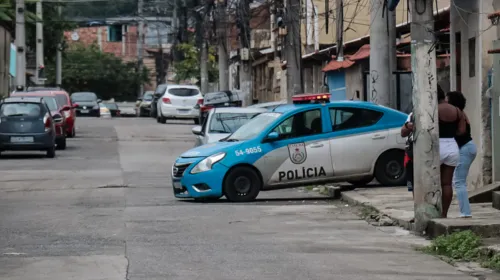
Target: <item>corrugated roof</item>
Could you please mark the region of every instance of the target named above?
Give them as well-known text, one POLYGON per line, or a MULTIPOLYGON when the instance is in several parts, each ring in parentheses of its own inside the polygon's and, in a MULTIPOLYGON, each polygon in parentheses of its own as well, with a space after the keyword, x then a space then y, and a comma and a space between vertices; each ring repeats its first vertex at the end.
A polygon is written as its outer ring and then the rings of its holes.
POLYGON ((347 60, 341 61, 333 60, 328 63, 322 70, 324 72, 333 71, 341 69, 345 69, 351 67, 354 63, 355 62, 345 59, 347 60))

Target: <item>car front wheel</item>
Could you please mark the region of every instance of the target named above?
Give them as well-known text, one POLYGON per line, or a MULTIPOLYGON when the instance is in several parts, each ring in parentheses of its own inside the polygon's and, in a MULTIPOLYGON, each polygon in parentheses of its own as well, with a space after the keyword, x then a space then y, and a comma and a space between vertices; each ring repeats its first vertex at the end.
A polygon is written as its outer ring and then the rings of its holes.
POLYGON ((402 186, 406 184, 406 171, 404 167, 404 151, 396 150, 385 152, 385 153, 381 155, 376 164, 375 171, 375 177, 380 184, 388 186, 402 186))
POLYGON ((64 150, 65 150, 67 145, 65 136, 64 138, 59 139, 56 144, 57 145, 57 149, 64 150))
POLYGON ((46 157, 49 158, 55 158, 56 153, 56 149, 55 145, 51 147, 52 148, 47 149, 46 153, 46 157))
POLYGON ((262 184, 259 176, 256 171, 251 168, 242 166, 243 167, 237 167, 229 171, 229 173, 226 177, 223 183, 223 190, 226 197, 229 201, 234 202, 249 202, 255 200, 261 189, 262 184))

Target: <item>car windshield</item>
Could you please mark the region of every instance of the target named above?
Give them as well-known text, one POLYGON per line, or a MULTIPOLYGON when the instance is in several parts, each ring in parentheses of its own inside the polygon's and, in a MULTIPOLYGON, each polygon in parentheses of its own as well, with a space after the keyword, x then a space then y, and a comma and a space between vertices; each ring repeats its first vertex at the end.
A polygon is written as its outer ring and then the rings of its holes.
POLYGON ((118 107, 116 103, 106 103, 104 104, 105 106, 106 107, 110 109, 114 109, 112 110, 118 109, 118 107))
POLYGON ((44 97, 42 98, 45 102, 50 111, 57 111, 59 106, 58 107, 57 101, 55 97, 49 96, 51 97, 44 97))
POLYGON ((5 103, 1 105, 0 110, 0 116, 3 117, 40 117, 42 110, 40 104, 36 103, 18 102, 20 103, 5 103))
POLYGON ((251 139, 255 137, 265 129, 268 125, 281 116, 281 113, 271 112, 273 113, 264 113, 260 114, 243 125, 232 134, 226 141, 238 141, 251 139))
POLYGON ((93 93, 87 92, 83 92, 79 93, 73 93, 71 96, 72 101, 75 102, 92 102, 97 100, 97 96, 93 93))
POLYGON ((62 94, 56 94, 55 97, 60 105, 62 105, 60 106, 69 105, 68 101, 66 96, 62 94))
POLYGON ((215 113, 211 120, 209 128, 209 133, 232 133, 235 131, 254 117, 260 113, 215 113))
POLYGON ((155 93, 159 94, 163 94, 165 91, 167 87, 167 85, 165 84, 162 84, 158 85, 158 86, 155 91, 155 93))
POLYGON ((199 94, 199 90, 194 88, 170 88, 168 91, 169 94, 180 97, 188 97, 195 96, 199 94))
POLYGON ((153 93, 145 93, 143 97, 143 100, 146 101, 152 101, 153 99, 153 93))

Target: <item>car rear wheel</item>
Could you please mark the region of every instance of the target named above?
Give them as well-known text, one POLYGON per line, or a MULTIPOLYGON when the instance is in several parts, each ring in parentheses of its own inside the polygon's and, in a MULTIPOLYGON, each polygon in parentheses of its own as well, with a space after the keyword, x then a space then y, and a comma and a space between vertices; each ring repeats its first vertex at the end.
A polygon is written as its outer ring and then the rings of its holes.
POLYGON ((375 177, 380 184, 388 186, 401 186, 405 185, 406 181, 406 171, 404 167, 404 151, 397 150, 394 150, 383 153, 379 158, 376 164, 375 169, 375 177))
POLYGON ((46 153, 46 157, 49 158, 54 158, 56 154, 56 149, 55 144, 54 146, 48 149, 47 149, 46 153))
POLYGON ((66 142, 66 138, 62 138, 60 139, 56 142, 57 146, 57 149, 64 150, 65 150, 67 145, 66 142))
POLYGON ((262 184, 259 176, 256 171, 248 167, 237 167, 231 170, 230 170, 223 183, 223 190, 226 197, 229 201, 234 202, 249 202, 255 200, 261 189, 262 184))
POLYGON ((163 116, 161 112, 159 112, 159 123, 165 124, 167 120, 167 118, 163 116))

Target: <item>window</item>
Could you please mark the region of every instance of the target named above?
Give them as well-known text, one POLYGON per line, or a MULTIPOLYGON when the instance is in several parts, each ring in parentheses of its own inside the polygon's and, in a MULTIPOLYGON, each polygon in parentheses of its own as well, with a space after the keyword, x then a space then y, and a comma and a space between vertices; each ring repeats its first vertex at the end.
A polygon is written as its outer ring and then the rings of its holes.
POLYGON ((169 94, 180 97, 188 97, 195 96, 199 94, 199 90, 198 89, 190 88, 172 88, 168 90, 168 92, 169 94))
POLYGON ((211 121, 209 129, 209 133, 232 133, 242 126, 244 124, 257 115, 259 113, 216 113, 211 119, 211 121))
POLYGON ((66 96, 61 94, 59 94, 55 95, 56 98, 58 103, 61 107, 65 105, 70 105, 67 103, 69 103, 66 96))
POLYGON ((373 125, 378 122, 383 115, 383 113, 376 111, 366 109, 354 108, 330 108, 330 115, 333 127, 332 126, 333 131, 337 131, 349 129, 359 128, 373 125))
POLYGON ((322 133, 322 128, 321 113, 320 109, 315 109, 317 110, 312 110, 298 113, 288 118, 276 127, 273 131, 278 133, 282 139, 292 138, 318 134, 322 133))
POLYGON ((476 49, 476 39, 475 37, 468 39, 469 59, 469 77, 475 77, 475 69, 476 63, 475 65, 476 49))
POLYGON ((258 115, 243 125, 232 134, 228 139, 229 141, 233 141, 246 140, 251 139, 257 136, 264 130, 274 121, 281 116, 281 113, 270 112, 268 113, 263 113, 258 115))
POLYGON ((108 41, 111 42, 121 42, 122 40, 122 25, 110 25, 112 26, 108 26, 107 30, 108 36, 108 41))

